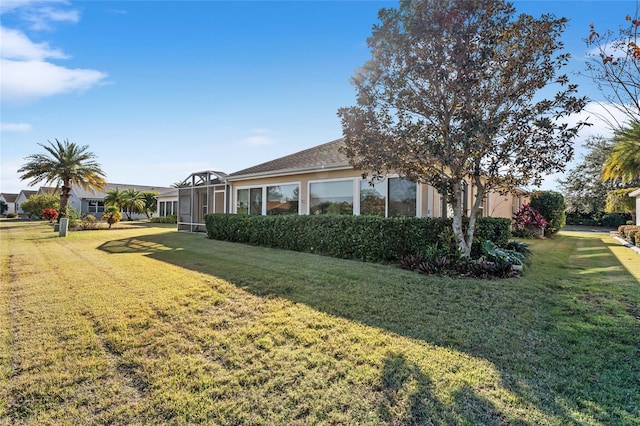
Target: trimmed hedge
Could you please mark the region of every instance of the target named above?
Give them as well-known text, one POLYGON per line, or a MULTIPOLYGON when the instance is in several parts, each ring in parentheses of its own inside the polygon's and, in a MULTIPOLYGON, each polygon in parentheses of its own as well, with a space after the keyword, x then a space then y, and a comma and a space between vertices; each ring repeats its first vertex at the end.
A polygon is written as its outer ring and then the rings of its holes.
POLYGON ((640 247, 640 226, 634 225, 623 225, 618 228, 619 235, 630 243, 639 247, 640 247))
MULTIPOLYGON (((385 218, 373 216, 315 216, 305 215, 267 216, 255 216, 224 214, 211 214, 205 216, 207 238, 296 251, 315 253, 341 258, 355 259, 372 262, 387 261, 396 261, 409 254, 424 253, 430 245, 438 244, 443 248, 457 248, 451 227, 451 219, 433 218, 385 218)), ((479 218, 476 226, 474 252, 480 254, 482 241, 490 240, 499 246, 505 246, 510 238, 511 220, 502 218, 479 218)))

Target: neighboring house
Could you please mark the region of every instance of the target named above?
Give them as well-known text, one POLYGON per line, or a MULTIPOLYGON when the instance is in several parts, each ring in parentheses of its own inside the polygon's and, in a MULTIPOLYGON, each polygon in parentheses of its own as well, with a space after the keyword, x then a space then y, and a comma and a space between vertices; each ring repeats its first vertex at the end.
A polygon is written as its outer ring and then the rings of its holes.
MULTIPOLYGON (((116 189, 123 191, 129 189, 133 189, 140 192, 154 192, 161 193, 172 189, 168 187, 152 186, 125 184, 107 183, 101 191, 92 191, 76 186, 72 187, 71 195, 69 199, 69 206, 79 211, 82 215, 89 214, 100 217, 105 210, 104 198, 109 191, 116 189)), ((147 216, 144 213, 132 215, 132 219, 143 219, 147 216)))
MULTIPOLYGON (((390 175, 374 184, 362 177, 362 171, 354 169, 339 148, 344 144, 343 138, 229 174, 213 171, 194 173, 184 183, 185 187, 179 188, 179 230, 204 231, 204 213, 226 213, 256 215, 306 214, 373 214, 387 217, 400 216, 437 217, 451 214, 445 199, 430 185, 415 183, 395 175, 390 175)), ((524 190, 513 194, 502 195, 497 192, 490 192, 485 198, 479 215, 511 218, 525 200, 524 190)), ((473 190, 466 190, 463 207, 468 213, 474 198, 473 190)))
POLYGON ((156 217, 165 217, 178 214, 178 190, 179 189, 175 188, 168 191, 161 192, 156 196, 157 202, 157 206, 156 217))
POLYGON ((636 206, 635 213, 636 211, 635 217, 636 221, 636 225, 640 226, 640 188, 639 188, 629 193, 629 196, 636 199, 636 206))
POLYGON ((5 193, 0 193, 0 201, 4 202, 6 204, 7 208, 7 210, 3 213, 7 214, 12 213, 16 213, 16 198, 17 200, 19 194, 5 193))
POLYGON ((15 212, 18 214, 27 214, 22 210, 21 205, 22 203, 27 200, 33 195, 34 195, 38 192, 34 190, 21 190, 17 197, 15 201, 15 212))

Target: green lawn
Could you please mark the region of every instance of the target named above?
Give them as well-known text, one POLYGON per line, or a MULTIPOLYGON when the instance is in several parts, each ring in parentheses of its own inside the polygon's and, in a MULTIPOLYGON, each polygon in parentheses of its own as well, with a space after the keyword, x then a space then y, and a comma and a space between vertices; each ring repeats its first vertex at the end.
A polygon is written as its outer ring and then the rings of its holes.
POLYGON ((523 424, 583 424, 640 425, 640 256, 604 235, 567 233, 551 240, 533 240, 533 265, 521 279, 482 281, 424 276, 394 267, 207 240, 202 234, 176 233, 171 224, 73 233, 61 239, 44 223, 0 220, 0 424, 268 424, 523 424))

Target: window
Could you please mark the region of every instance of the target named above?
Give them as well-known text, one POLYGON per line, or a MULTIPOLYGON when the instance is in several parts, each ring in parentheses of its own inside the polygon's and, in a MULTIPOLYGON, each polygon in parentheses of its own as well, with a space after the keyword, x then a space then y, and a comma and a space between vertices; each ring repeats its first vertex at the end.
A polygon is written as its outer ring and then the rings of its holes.
POLYGON ((249 188, 247 189, 239 189, 237 192, 237 201, 236 210, 237 214, 252 215, 262 215, 262 188, 249 188))
POLYGON ((401 216, 416 216, 417 198, 417 184, 408 180, 399 178, 389 178, 388 180, 389 194, 388 217, 401 216))
POLYGON ((386 216, 387 192, 387 179, 376 182, 371 182, 367 180, 362 180, 360 183, 360 215, 369 215, 386 216))
POLYGON ((105 211, 105 208, 104 201, 100 200, 88 200, 88 213, 101 213, 105 211))
POLYGON ((342 181, 316 182, 310 184, 310 204, 309 208, 310 214, 345 215, 349 215, 353 214, 353 204, 354 182, 350 180, 342 181))
POLYGON ((267 208, 266 215, 273 215, 298 214, 299 210, 299 185, 295 184, 288 184, 290 185, 268 186, 267 189, 267 208))
POLYGON ((158 204, 158 208, 159 216, 161 217, 165 217, 173 215, 177 215, 177 206, 178 202, 176 201, 160 201, 158 204))

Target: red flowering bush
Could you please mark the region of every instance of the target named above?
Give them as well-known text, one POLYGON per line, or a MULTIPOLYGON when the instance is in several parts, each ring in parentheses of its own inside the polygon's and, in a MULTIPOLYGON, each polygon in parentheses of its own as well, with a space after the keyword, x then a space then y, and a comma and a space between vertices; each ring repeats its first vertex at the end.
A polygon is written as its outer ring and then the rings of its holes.
POLYGON ((57 219, 58 215, 58 211, 56 209, 50 208, 45 208, 40 216, 44 219, 48 220, 49 222, 53 222, 57 219))
POLYGON ((513 217, 514 222, 513 225, 515 235, 521 237, 529 237, 543 234, 545 229, 548 225, 548 221, 537 211, 528 204, 523 204, 520 210, 513 217))

